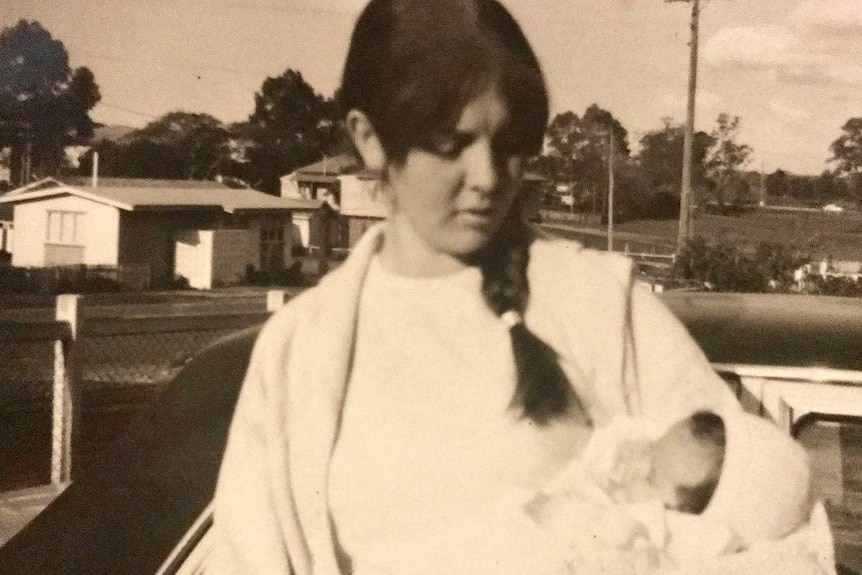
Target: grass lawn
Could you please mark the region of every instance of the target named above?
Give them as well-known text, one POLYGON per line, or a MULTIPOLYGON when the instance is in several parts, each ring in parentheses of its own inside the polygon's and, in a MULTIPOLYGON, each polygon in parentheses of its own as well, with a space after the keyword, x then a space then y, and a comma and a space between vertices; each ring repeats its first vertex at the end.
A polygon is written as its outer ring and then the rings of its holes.
MULTIPOLYGON (((814 259, 830 256, 835 259, 855 261, 862 260, 862 213, 849 212, 836 213, 757 210, 737 216, 706 214, 698 215, 694 222, 695 233, 708 238, 750 245, 768 242, 805 247, 814 259)), ((614 225, 615 232, 629 233, 648 236, 658 242, 674 243, 677 235, 677 220, 635 220, 614 225)), ((605 229, 601 224, 577 227, 589 227, 599 230, 605 229)))

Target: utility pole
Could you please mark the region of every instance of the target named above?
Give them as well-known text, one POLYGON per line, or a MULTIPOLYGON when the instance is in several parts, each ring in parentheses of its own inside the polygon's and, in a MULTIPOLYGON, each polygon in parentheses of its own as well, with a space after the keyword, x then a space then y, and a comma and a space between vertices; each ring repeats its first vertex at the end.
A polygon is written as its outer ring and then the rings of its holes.
POLYGON ((613 241, 614 193, 614 172, 613 168, 614 158, 614 134, 612 129, 609 134, 609 146, 608 169, 608 218, 607 241, 607 251, 613 251, 613 241))
POLYGON ((665 0, 669 2, 691 2, 692 6, 690 27, 691 31, 687 107, 687 115, 684 136, 684 143, 680 206, 680 213, 677 244, 677 252, 681 251, 687 241, 693 237, 694 231, 692 212, 693 195, 692 184, 692 165, 697 77, 700 0, 665 0))

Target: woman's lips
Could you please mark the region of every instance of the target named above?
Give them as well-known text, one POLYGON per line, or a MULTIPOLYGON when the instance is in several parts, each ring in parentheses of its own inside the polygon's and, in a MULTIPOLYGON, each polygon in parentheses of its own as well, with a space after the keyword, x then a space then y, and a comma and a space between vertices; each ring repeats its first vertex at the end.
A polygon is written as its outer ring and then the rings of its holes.
POLYGON ((490 208, 472 208, 466 209, 458 210, 457 214, 460 219, 469 225, 486 226, 492 222, 494 218, 494 210, 490 208))

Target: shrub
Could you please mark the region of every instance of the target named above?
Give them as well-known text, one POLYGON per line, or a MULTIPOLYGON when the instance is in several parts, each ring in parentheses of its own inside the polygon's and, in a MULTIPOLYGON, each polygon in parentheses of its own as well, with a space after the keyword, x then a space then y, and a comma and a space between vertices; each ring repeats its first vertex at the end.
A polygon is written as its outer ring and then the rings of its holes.
POLYGON ((699 237, 689 241, 677 258, 673 270, 675 275, 687 280, 696 280, 702 282, 714 291, 752 292, 785 291, 793 284, 793 271, 809 260, 802 250, 779 244, 763 243, 753 249, 745 249, 732 243, 709 242, 703 238, 699 237))
POLYGON ((187 277, 180 275, 175 275, 169 287, 172 290, 191 290, 189 279, 187 277))
POLYGON ((245 278, 246 285, 261 286, 275 286, 279 287, 298 286, 303 285, 303 277, 301 271, 301 263, 298 259, 291 266, 277 270, 258 270, 250 264, 246 267, 245 278))
POLYGON ((86 293, 100 293, 124 291, 128 288, 107 272, 88 268, 84 266, 68 266, 52 268, 32 268, 4 267, 0 268, 0 293, 33 294, 86 293))
POLYGON ((862 281, 856 281, 848 277, 827 277, 825 280, 819 276, 814 276, 809 278, 808 283, 808 293, 823 295, 851 297, 862 297, 862 281))
POLYGON ((14 293, 18 294, 31 293, 38 293, 42 291, 40 278, 30 270, 26 268, 8 267, 3 267, 0 271, 0 293, 14 293))

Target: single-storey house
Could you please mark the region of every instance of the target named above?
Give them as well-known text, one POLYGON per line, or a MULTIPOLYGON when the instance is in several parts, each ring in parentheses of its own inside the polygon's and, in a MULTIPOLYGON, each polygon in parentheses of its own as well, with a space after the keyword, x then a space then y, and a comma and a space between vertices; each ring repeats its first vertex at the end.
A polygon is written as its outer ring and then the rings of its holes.
MULTIPOLYGON (((11 263, 11 254, 14 248, 14 209, 11 203, 0 203, 0 263, 5 264, 11 263)), ((48 187, 52 187, 63 184, 59 181, 49 177, 36 181, 15 189, 6 192, 0 196, 0 198, 4 198, 16 193, 21 193, 48 187)))
POLYGON ((61 183, 16 190, 0 197, 0 205, 12 205, 16 233, 11 265, 22 267, 46 267, 71 265, 137 267, 144 269, 151 286, 167 285, 180 275, 193 287, 206 288, 239 281, 249 266, 259 270, 277 270, 292 264, 293 218, 295 214, 307 214, 320 209, 321 201, 276 197, 251 189, 233 189, 216 182, 197 183, 153 181, 125 181, 119 186, 103 179, 98 186, 73 186, 61 183))

